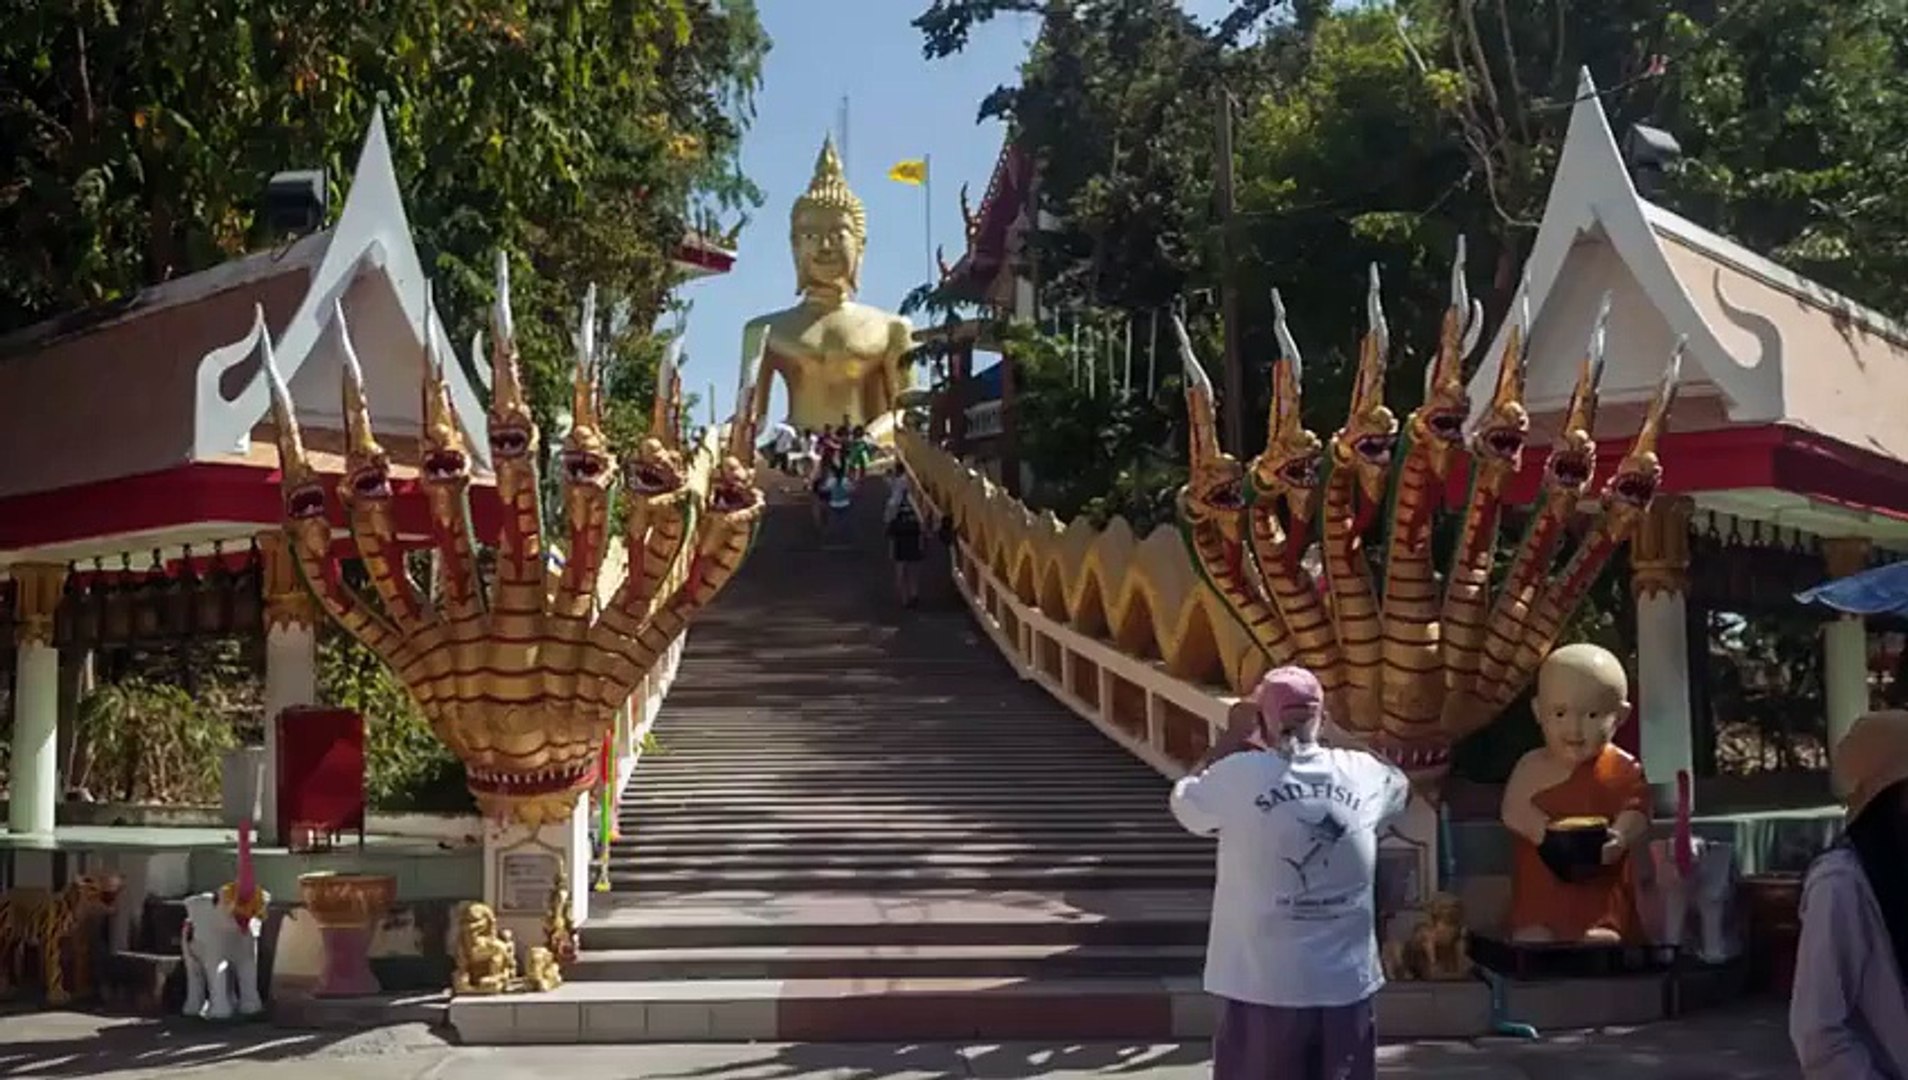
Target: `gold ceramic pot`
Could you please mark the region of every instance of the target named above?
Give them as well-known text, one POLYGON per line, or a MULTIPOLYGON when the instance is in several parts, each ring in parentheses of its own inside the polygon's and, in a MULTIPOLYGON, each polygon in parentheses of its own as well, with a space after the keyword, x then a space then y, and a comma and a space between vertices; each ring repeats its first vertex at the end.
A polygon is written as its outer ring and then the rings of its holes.
POLYGON ((371 927, 394 902, 396 890, 395 878, 388 875, 342 873, 325 871, 303 874, 299 879, 301 899, 323 929, 362 929, 371 927))

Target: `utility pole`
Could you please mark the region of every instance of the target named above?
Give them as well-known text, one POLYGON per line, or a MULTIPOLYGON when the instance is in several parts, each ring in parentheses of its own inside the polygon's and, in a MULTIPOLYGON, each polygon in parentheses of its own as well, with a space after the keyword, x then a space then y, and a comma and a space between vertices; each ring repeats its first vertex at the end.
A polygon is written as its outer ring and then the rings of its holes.
POLYGON ((1220 236, 1220 281, 1224 349, 1221 394, 1222 435, 1226 450, 1242 459, 1245 455, 1242 402, 1243 382, 1238 295, 1233 273, 1235 204, 1232 99, 1228 89, 1221 84, 1216 93, 1215 189, 1220 236))

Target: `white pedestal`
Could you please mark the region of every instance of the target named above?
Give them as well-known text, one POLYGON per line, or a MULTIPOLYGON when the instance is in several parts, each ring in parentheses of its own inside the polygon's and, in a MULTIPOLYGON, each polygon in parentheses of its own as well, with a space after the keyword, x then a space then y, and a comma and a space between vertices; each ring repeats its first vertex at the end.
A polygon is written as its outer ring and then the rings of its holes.
POLYGON ((53 646, 28 641, 18 645, 11 739, 9 817, 9 831, 15 835, 50 835, 55 827, 59 796, 57 746, 59 679, 59 653, 53 646))
POLYGON ((1377 915, 1380 922, 1381 941, 1398 940, 1418 924, 1424 903, 1439 890, 1439 861, 1441 857, 1437 811, 1433 805, 1414 792, 1405 811, 1380 830, 1377 858, 1377 915))
POLYGON ((1686 598, 1679 592, 1660 589, 1637 599, 1639 747, 1645 772, 1654 784, 1673 783, 1679 770, 1693 770, 1693 734, 1689 689, 1688 615, 1686 598))
POLYGON ((484 901, 494 909, 501 926, 512 931, 518 944, 520 964, 529 946, 543 944, 542 924, 557 866, 563 866, 570 891, 572 920, 579 926, 587 919, 590 889, 589 799, 580 795, 568 821, 531 828, 517 824, 486 824, 484 842, 484 901))
POLYGON ((1839 743, 1853 724, 1869 707, 1867 675, 1867 639, 1865 621, 1862 617, 1843 615, 1826 624, 1823 629, 1825 702, 1829 752, 1832 758, 1839 743))
MULTIPOLYGON (((263 844, 277 844, 276 767, 277 717, 287 708, 317 704, 317 653, 315 628, 307 624, 280 621, 267 630, 263 702, 265 717, 262 787, 259 797, 261 815, 256 824, 263 844)), ((249 813, 252 806, 248 803, 242 810, 249 813)))

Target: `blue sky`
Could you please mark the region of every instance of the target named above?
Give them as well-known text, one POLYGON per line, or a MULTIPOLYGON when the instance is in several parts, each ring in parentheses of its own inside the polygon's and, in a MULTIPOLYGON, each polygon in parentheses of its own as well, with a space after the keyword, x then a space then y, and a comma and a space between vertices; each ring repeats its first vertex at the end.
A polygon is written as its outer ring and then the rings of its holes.
MULTIPOLYGON (((822 138, 836 127, 841 98, 850 99, 846 165, 851 183, 868 208, 870 238, 862 272, 861 301, 890 309, 931 274, 923 189, 889 181, 885 172, 896 161, 928 155, 932 160, 932 234, 951 264, 963 251, 958 189, 965 181, 977 205, 1002 143, 999 123, 975 124, 978 102, 998 84, 1017 82, 1017 68, 1038 28, 1033 16, 1005 16, 979 30, 964 53, 933 63, 922 58, 920 34, 909 24, 929 0, 756 0, 772 46, 743 153, 743 168, 764 192, 765 202, 741 237, 736 268, 728 275, 688 283, 682 294, 693 302, 686 342, 685 387, 706 398, 713 383, 718 416, 729 415, 738 378, 742 327, 747 318, 792 304, 795 288, 787 243, 787 218, 792 201, 806 188, 822 138)), ((1231 8, 1228 0, 1184 0, 1188 9, 1208 20, 1231 8)), ((769 415, 783 415, 779 385, 769 415)))

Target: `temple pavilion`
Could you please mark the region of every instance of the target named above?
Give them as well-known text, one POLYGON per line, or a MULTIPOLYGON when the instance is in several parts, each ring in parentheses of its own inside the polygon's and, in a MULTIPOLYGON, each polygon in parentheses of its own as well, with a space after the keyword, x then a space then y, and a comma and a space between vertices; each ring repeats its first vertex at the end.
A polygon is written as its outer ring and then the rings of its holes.
MULTIPOLYGON (((1613 297, 1606 366, 1596 427, 1601 476, 1627 451, 1650 393, 1678 340, 1687 342, 1679 393, 1660 452, 1667 472, 1657 508, 1630 552, 1641 756, 1654 781, 1667 782, 1682 768, 1704 776, 1713 764, 1709 611, 1797 610, 1793 592, 1908 550, 1908 429, 1900 423, 1899 403, 1908 399, 1908 329, 1644 198, 1586 72, 1582 80, 1546 209, 1527 266, 1531 323, 1526 400, 1534 432, 1516 500, 1535 492, 1549 440, 1565 410, 1602 295, 1613 297)), ((1829 749, 1871 702, 1870 635, 1862 617, 1843 615, 1821 623, 1821 665, 1829 749)), ((1489 400, 1506 331, 1501 329, 1470 385, 1476 408, 1489 400)))
MULTIPOLYGON (((10 834, 50 835, 60 800, 60 751, 75 717, 82 671, 96 648, 195 632, 263 636, 265 716, 316 700, 315 613, 275 540, 282 516, 278 468, 258 335, 269 333, 315 462, 333 483, 342 470, 341 351, 329 326, 334 302, 342 305, 365 375, 375 429, 392 457, 401 538, 422 543, 429 532, 412 462, 418 437, 425 320, 433 321, 439 343, 449 341, 435 311, 427 309, 425 273, 408 222, 381 115, 371 122, 342 211, 331 226, 200 272, 167 281, 107 308, 71 314, 0 338, 0 626, 13 631, 0 645, 0 686, 11 680, 10 834)), ((461 362, 445 365, 453 400, 475 460, 472 504, 481 532, 496 508, 487 475, 484 390, 460 343, 451 343, 461 362)), ((675 257, 684 279, 725 273, 735 254, 703 238, 690 236, 675 257)), ((266 830, 275 821, 269 777, 261 792, 266 830)))

